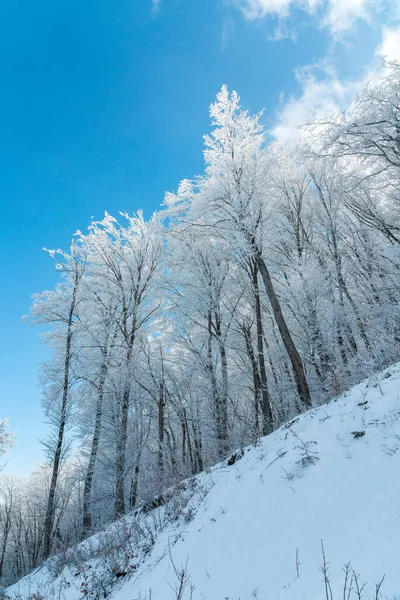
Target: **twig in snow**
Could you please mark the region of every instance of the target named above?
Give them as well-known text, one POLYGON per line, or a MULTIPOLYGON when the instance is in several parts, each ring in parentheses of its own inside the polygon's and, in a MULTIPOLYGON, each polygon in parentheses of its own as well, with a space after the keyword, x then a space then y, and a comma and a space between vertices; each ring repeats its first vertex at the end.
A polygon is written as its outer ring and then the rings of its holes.
POLYGON ((329 564, 326 558, 323 542, 323 540, 321 540, 322 563, 320 566, 320 570, 323 575, 323 579, 325 588, 326 600, 333 600, 333 595, 331 587, 330 580, 328 572, 328 566, 329 564))

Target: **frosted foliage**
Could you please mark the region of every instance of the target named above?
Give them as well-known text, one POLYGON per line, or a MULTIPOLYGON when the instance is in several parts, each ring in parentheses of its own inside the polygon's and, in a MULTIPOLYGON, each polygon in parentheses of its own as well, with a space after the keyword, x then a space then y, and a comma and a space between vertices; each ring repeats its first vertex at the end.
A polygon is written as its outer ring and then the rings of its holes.
MULTIPOLYGON (((306 410, 322 406, 362 380, 400 360, 400 302, 399 123, 400 66, 384 63, 381 75, 354 100, 347 113, 310 126, 298 143, 284 148, 270 142, 262 126, 262 113, 252 115, 241 107, 238 94, 223 86, 210 108, 211 130, 204 139, 204 173, 183 181, 167 196, 160 210, 147 220, 142 213, 105 216, 74 235, 69 250, 47 251, 60 276, 55 288, 33 296, 32 323, 45 326, 44 338, 53 353, 42 369, 43 408, 50 430, 44 442, 47 460, 23 486, 7 484, 0 509, 0 581, 11 583, 54 554, 58 556, 51 567, 57 574, 71 557, 70 547, 128 513, 138 517, 128 536, 122 524, 117 547, 110 541, 107 570, 102 573, 99 595, 107 593, 113 579, 135 571, 161 531, 168 535, 175 520, 190 524, 196 507, 188 502, 196 476, 218 461, 236 460, 238 448, 275 440, 272 461, 285 446, 281 427, 306 410), (130 534, 140 546, 140 558, 132 546, 130 534)), ((282 494, 296 502, 291 485, 305 465, 318 464, 311 440, 295 441, 304 453, 276 473, 277 482, 291 482, 282 494)), ((262 497, 264 531, 269 532, 280 504, 273 483, 267 494, 276 510, 262 497)), ((85 596, 89 577, 84 550, 74 558, 85 596)), ((359 397, 355 409, 369 421, 357 420, 358 434, 373 423, 359 397)), ((251 597, 239 584, 237 590, 218 588, 218 597, 251 597)), ((0 421, 0 454, 11 442, 4 422, 0 421)), ((300 587, 298 595, 280 597, 313 598, 300 587)), ((295 525, 302 522, 297 505, 293 510, 295 525)), ((397 456, 395 437, 386 450, 397 456)), ((338 411, 335 420, 341 435, 345 435, 338 411)), ((315 506, 323 506, 328 497, 322 494, 315 506)), ((295 550, 287 548, 295 566, 295 550)), ((231 559, 243 554, 236 547, 231 559)), ((299 531, 299 547, 306 534, 299 531)), ((215 513, 198 527, 216 518, 215 513)))
POLYGON ((14 437, 8 430, 8 419, 0 419, 0 457, 8 451, 12 446, 14 441, 14 437))

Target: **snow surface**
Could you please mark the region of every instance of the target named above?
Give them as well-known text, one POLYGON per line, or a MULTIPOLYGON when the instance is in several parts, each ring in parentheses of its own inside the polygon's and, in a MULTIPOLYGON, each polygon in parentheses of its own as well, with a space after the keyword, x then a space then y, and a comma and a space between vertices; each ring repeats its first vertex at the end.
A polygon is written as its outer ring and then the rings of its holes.
MULTIPOLYGON (((190 599, 189 583, 194 586, 192 600, 324 600, 326 596, 321 571, 321 539, 325 548, 334 600, 343 598, 343 565, 349 562, 360 575, 361 583, 367 582, 365 598, 374 598, 374 583, 385 577, 382 587, 382 598, 400 599, 400 363, 319 408, 311 410, 244 451, 244 456, 229 467, 226 461, 197 476, 191 489, 197 490, 182 509, 175 507, 177 519, 170 521, 158 535, 153 546, 145 551, 130 575, 119 579, 109 598, 115 600, 175 600, 176 571, 186 564, 189 581, 183 599, 190 599), (357 438, 353 432, 366 432, 357 438), (298 575, 296 565, 296 552, 298 559, 298 575)), ((66 600, 77 600, 86 596, 79 589, 83 575, 74 566, 65 568, 45 598, 59 598, 59 588, 66 600)), ((48 590, 50 574, 46 566, 6 590, 11 598, 38 590, 48 590)), ((163 520, 167 507, 160 507, 141 517, 143 524, 163 520)), ((92 560, 91 569, 100 568, 92 560)))

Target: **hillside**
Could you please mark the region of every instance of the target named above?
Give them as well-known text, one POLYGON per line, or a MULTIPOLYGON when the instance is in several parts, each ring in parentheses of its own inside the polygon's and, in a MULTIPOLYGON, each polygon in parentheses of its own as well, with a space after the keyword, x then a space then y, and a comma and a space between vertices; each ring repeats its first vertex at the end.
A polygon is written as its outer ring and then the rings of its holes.
POLYGON ((11 599, 40 597, 73 599, 110 597, 114 600, 173 600, 177 598, 197 600, 322 600, 327 598, 321 570, 321 539, 325 551, 333 600, 343 599, 344 564, 349 562, 359 576, 359 583, 368 582, 360 598, 400 598, 400 581, 398 552, 400 533, 400 364, 367 380, 328 404, 302 415, 230 460, 220 464, 168 492, 143 511, 139 511, 93 537, 5 591, 11 599), (179 597, 179 576, 185 567, 186 590, 179 597), (375 593, 375 584, 384 576, 380 595, 375 593))

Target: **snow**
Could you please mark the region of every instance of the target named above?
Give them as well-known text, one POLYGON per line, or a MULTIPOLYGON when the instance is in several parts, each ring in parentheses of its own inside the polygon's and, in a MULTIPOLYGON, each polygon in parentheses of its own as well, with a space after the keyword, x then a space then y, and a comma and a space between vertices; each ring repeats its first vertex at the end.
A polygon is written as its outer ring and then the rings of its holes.
MULTIPOLYGON (((334 600, 343 597, 343 567, 348 561, 359 575, 361 583, 367 582, 365 598, 374 598, 374 585, 385 575, 381 598, 400 599, 399 539, 400 535, 400 363, 376 376, 372 377, 330 403, 309 411, 244 451, 244 456, 228 467, 227 460, 195 478, 195 492, 183 508, 175 507, 178 519, 170 522, 157 536, 150 552, 145 551, 130 576, 119 579, 110 596, 114 600, 175 600, 178 581, 176 572, 186 565, 189 580, 183 598, 190 599, 190 583, 194 588, 191 600, 321 600, 326 597, 321 570, 321 539, 325 550, 334 600), (357 438, 354 432, 366 432, 357 438)), ((61 588, 65 600, 77 600, 84 597, 78 590, 81 580, 74 567, 66 567, 45 598, 59 598, 55 590, 61 588)), ((51 577, 46 566, 6 590, 11 599, 37 589, 48 590, 51 577)), ((169 506, 157 508, 141 518, 143 523, 161 522, 169 506)), ((92 560, 92 569, 101 568, 92 560)), ((97 534, 90 543, 96 544, 97 534)))

